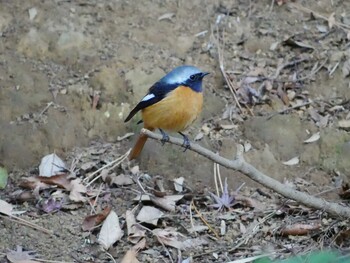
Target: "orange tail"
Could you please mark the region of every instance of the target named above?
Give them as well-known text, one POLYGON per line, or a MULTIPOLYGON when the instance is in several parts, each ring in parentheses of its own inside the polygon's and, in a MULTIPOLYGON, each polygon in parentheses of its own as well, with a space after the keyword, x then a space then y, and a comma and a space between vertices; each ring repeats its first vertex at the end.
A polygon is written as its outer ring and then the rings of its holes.
POLYGON ((141 134, 138 139, 136 143, 131 151, 129 155, 129 160, 132 160, 138 157, 142 150, 148 138, 145 134, 141 134))

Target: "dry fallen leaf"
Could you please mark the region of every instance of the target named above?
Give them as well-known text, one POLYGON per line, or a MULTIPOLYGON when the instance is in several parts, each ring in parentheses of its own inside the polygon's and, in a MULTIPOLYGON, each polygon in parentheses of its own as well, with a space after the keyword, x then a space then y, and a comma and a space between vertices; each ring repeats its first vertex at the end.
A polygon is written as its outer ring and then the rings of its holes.
POLYGON ((119 219, 117 215, 114 211, 111 211, 103 223, 98 239, 98 243, 101 244, 104 249, 107 250, 117 241, 123 236, 123 231, 120 227, 119 223, 119 219))
POLYGON ((184 177, 178 177, 180 178, 175 178, 174 181, 174 187, 177 192, 181 193, 183 190, 184 177))
POLYGON ((40 180, 40 182, 44 183, 48 185, 55 185, 61 188, 69 190, 70 188, 71 181, 68 178, 68 174, 64 173, 62 173, 60 174, 53 175, 50 177, 40 176, 36 177, 40 180))
POLYGON ((136 226, 136 219, 134 214, 133 211, 128 210, 127 209, 125 218, 127 226, 128 240, 133 243, 135 244, 135 243, 139 242, 139 240, 145 236, 145 230, 141 229, 140 228, 136 226))
POLYGON ((76 179, 71 181, 69 191, 70 189, 70 194, 69 196, 70 200, 77 202, 86 202, 87 200, 87 198, 82 195, 82 193, 86 193, 87 190, 85 186, 81 183, 81 179, 79 178, 76 179))
POLYGON ((121 262, 122 263, 139 263, 138 259, 136 258, 137 252, 131 249, 127 251, 121 262))
POLYGON ((158 221, 164 214, 163 212, 158 209, 151 206, 143 206, 136 218, 137 218, 138 221, 147 223, 152 224, 156 226, 158 222, 158 221))
POLYGON ((344 199, 350 199, 350 188, 349 184, 346 183, 342 185, 342 189, 340 191, 339 196, 344 199))
POLYGON ((121 174, 117 176, 112 179, 111 184, 114 184, 118 186, 124 186, 134 184, 134 182, 130 176, 129 175, 121 174))
POLYGON ((350 59, 348 59, 348 60, 344 62, 342 69, 342 73, 344 78, 348 77, 349 75, 350 77, 350 59))
POLYGON ((198 238, 194 238, 188 239, 183 241, 183 245, 184 247, 189 249, 190 248, 197 248, 197 250, 199 246, 208 245, 208 241, 206 240, 202 237, 196 237, 198 238))
POLYGON ((154 235, 155 235, 160 243, 179 249, 184 249, 185 247, 183 243, 183 242, 178 240, 178 236, 184 237, 183 236, 183 235, 176 231, 172 228, 168 228, 164 229, 157 228, 152 231, 154 235))
POLYGON ((328 23, 329 29, 332 29, 336 22, 335 19, 335 12, 333 12, 328 18, 328 23))
POLYGON ((306 140, 304 140, 304 143, 310 143, 318 141, 320 138, 320 132, 318 132, 314 134, 306 140))
POLYGON ((281 235, 287 236, 288 235, 294 235, 292 236, 301 235, 306 235, 310 233, 310 231, 316 230, 320 229, 321 225, 322 224, 317 223, 315 224, 296 224, 288 226, 284 228, 280 231, 281 235))
POLYGON ((23 249, 21 246, 17 246, 16 250, 10 250, 6 255, 7 259, 12 263, 37 263, 38 261, 31 260, 31 259, 35 259, 35 256, 31 255, 32 254, 35 252, 31 251, 23 251, 23 249))
POLYGON ((251 207, 256 209, 262 211, 265 209, 265 205, 257 200, 256 200, 252 198, 237 194, 235 197, 236 202, 239 203, 243 204, 243 206, 247 207, 251 207))
POLYGON ((290 102, 288 97, 286 93, 282 88, 279 84, 279 86, 277 90, 277 94, 284 104, 285 105, 287 106, 290 105, 290 102))
POLYGON ((341 230, 337 235, 335 239, 335 243, 336 242, 338 246, 343 247, 346 243, 347 245, 348 240, 350 240, 350 230, 348 227, 347 229, 341 230))
POLYGON ((338 125, 341 129, 342 128, 346 129, 350 128, 350 120, 339 120, 338 125))
POLYGON ((143 238, 142 240, 135 245, 129 250, 127 252, 123 258, 121 262, 122 263, 139 263, 139 262, 136 257, 137 254, 140 250, 145 248, 146 244, 146 239, 143 238))
POLYGON ((108 206, 106 208, 99 213, 97 214, 87 216, 84 220, 82 226, 83 231, 89 231, 93 229, 93 228, 101 223, 107 217, 111 210, 111 208, 112 207, 108 206))
POLYGON ((57 174, 61 174, 62 172, 66 170, 66 166, 62 159, 60 159, 55 153, 44 156, 42 159, 39 168, 39 175, 42 176, 46 177, 50 177, 57 174))
POLYGON ((2 200, 0 200, 0 213, 10 216, 12 215, 13 206, 7 202, 2 200))
POLYGON ((133 167, 130 169, 130 171, 133 175, 137 175, 138 174, 140 170, 139 171, 139 166, 137 165, 133 167))
POLYGON ((283 162, 284 165, 292 166, 298 164, 299 164, 299 157, 297 157, 299 156, 295 157, 287 161, 283 162))
POLYGON ((23 178, 23 179, 20 183, 20 187, 27 189, 33 190, 38 189, 45 189, 50 187, 50 186, 46 184, 41 182, 37 177, 26 177, 28 178, 23 178))
POLYGON ((168 211, 175 212, 176 206, 176 202, 183 198, 184 195, 169 195, 171 196, 155 197, 151 196, 150 199, 154 204, 168 211))

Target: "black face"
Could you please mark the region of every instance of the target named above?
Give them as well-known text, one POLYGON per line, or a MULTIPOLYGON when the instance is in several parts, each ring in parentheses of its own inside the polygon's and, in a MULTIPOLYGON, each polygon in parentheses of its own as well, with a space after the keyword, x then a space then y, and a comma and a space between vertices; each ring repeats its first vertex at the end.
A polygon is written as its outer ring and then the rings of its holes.
POLYGON ((190 87, 195 91, 197 92, 201 92, 202 90, 202 81, 203 77, 209 74, 210 73, 204 72, 199 72, 201 73, 197 73, 190 76, 188 80, 184 84, 190 87))
POLYGON ((191 80, 189 81, 195 81, 203 79, 203 77, 209 74, 210 73, 204 72, 200 72, 202 73, 199 73, 191 75, 189 79, 191 80))

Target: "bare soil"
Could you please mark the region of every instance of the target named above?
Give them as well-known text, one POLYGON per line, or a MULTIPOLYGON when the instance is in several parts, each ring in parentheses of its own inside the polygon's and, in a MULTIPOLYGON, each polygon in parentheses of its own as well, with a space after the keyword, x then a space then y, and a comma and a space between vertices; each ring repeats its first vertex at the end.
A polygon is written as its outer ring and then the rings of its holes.
MULTIPOLYGON (((270 176, 293 187, 335 202, 347 203, 337 195, 350 176, 350 84, 349 80, 350 58, 350 1, 277 1, 272 5, 271 1, 163 1, 159 0, 141 1, 37 1, 4 1, 0 3, 0 164, 10 172, 9 183, 0 193, 0 199, 12 203, 17 211, 25 211, 20 217, 52 231, 51 235, 14 222, 8 218, 0 217, 0 262, 7 262, 5 253, 19 246, 28 251, 35 251, 37 258, 62 262, 112 262, 111 255, 118 263, 132 246, 126 235, 105 253, 97 242, 98 230, 82 231, 82 222, 92 211, 92 205, 64 200, 63 208, 51 213, 41 211, 40 201, 49 199, 56 189, 44 190, 32 200, 19 201, 17 191, 24 191, 19 182, 24 178, 37 175, 41 157, 54 152, 67 162, 68 168, 75 161, 75 172, 81 179, 125 153, 133 144, 141 127, 136 120, 126 124, 122 121, 151 85, 174 67, 184 64, 191 64, 211 73, 205 81, 205 103, 202 116, 187 132, 198 143, 227 158, 233 158, 237 142, 246 148, 245 159, 270 176), (231 90, 220 69, 220 63, 232 84, 231 90), (319 132, 319 139, 309 143, 304 141, 319 132), (293 165, 282 164, 296 156, 299 161, 293 165), (83 169, 87 163, 93 163, 89 169, 83 169), (123 138, 130 131, 135 135, 123 138)), ((140 262, 178 262, 191 256, 194 262, 226 262, 239 258, 271 252, 282 258, 318 249, 332 248, 348 253, 348 219, 331 217, 322 211, 315 211, 287 200, 251 181, 241 174, 221 168, 221 178, 228 181, 228 190, 232 192, 245 182, 235 206, 219 211, 210 207, 213 202, 208 191, 215 193, 214 164, 195 153, 170 145, 149 140, 140 158, 132 163, 125 161, 110 173, 138 176, 143 187, 155 188, 154 177, 163 178, 166 192, 175 194, 172 180, 181 176, 185 178, 186 193, 174 212, 165 211, 158 227, 173 227, 188 238, 198 238, 199 245, 181 251, 159 243, 154 235, 147 231, 147 246, 136 255, 140 262), (282 235, 283 229, 296 223, 319 226, 305 235, 282 235), (228 229, 217 238, 212 230, 190 233, 191 223, 203 224, 203 218, 218 234, 223 221, 228 229), (191 210, 191 199, 197 210, 191 210)), ((140 189, 137 184, 121 187, 98 180, 90 186, 92 191, 103 190, 95 208, 100 211, 107 204, 117 213, 125 230, 125 211, 144 205, 133 200, 140 189)))

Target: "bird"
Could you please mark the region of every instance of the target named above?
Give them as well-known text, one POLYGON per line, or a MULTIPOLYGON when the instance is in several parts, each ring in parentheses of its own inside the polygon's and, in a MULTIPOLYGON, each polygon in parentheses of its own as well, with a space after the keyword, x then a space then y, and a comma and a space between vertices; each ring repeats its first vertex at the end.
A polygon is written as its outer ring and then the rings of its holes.
MULTIPOLYGON (((190 143, 188 137, 182 132, 194 122, 202 110, 203 102, 203 96, 202 79, 210 73, 205 72, 194 66, 187 65, 183 65, 177 67, 168 73, 162 78, 150 87, 147 93, 135 107, 131 111, 124 122, 128 122, 137 112, 141 111, 142 119, 137 124, 144 122, 144 128, 152 131, 159 129, 162 135, 162 145, 169 140, 169 135, 164 131, 171 132, 178 132, 184 139, 183 145, 187 151, 190 147, 190 143)), ((129 155, 129 161, 137 158, 141 152, 148 138, 146 134, 140 134, 136 142, 129 155)))

